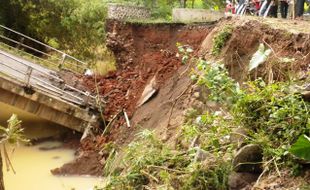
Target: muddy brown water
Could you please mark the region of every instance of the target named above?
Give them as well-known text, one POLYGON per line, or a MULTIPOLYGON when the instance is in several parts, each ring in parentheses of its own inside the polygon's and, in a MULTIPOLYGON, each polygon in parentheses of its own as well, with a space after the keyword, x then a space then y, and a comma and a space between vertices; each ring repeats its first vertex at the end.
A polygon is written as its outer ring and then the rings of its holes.
MULTIPOLYGON (((3 167, 4 177, 4 181, 6 190, 83 190, 91 190, 96 185, 102 184, 102 179, 96 177, 84 176, 53 176, 49 170, 62 166, 65 163, 72 161, 75 157, 74 150, 61 148, 61 142, 55 141, 46 141, 32 146, 21 144, 15 147, 7 145, 10 159, 16 173, 14 174, 12 170, 8 171, 4 163, 4 169, 3 167)), ((11 115, 13 113, 17 114, 23 122, 23 127, 25 127, 25 135, 30 138, 44 138, 61 134, 64 129, 41 119, 33 115, 14 108, 5 104, 0 103, 0 124, 4 125, 6 121, 11 115)))

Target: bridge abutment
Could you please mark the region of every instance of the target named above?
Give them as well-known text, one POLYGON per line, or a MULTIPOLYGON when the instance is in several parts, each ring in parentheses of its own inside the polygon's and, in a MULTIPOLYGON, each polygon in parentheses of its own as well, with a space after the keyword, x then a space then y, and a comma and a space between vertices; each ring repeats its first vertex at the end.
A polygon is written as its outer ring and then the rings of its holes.
POLYGON ((0 101, 4 103, 15 107, 30 113, 34 114, 43 119, 53 122, 80 132, 83 132, 86 127, 90 124, 90 125, 94 126, 98 125, 97 121, 98 117, 92 113, 90 113, 87 109, 83 109, 76 105, 66 102, 62 100, 57 97, 53 97, 52 95, 48 95, 38 89, 33 89, 33 93, 26 93, 25 86, 17 81, 12 81, 12 79, 8 79, 5 77, 0 77, 0 101))

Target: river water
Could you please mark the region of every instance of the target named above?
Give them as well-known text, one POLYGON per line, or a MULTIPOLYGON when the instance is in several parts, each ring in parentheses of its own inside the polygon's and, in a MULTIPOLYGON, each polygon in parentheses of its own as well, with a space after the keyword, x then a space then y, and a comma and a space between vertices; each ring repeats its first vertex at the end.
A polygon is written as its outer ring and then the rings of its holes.
MULTIPOLYGON (((3 169, 4 175, 4 181, 6 190, 91 190, 95 185, 99 185, 102 180, 96 177, 82 176, 53 176, 49 170, 59 167, 75 158, 74 154, 74 150, 61 148, 54 148, 48 149, 51 147, 61 147, 61 142, 53 141, 49 141, 32 146, 28 146, 21 144, 16 147, 14 147, 7 145, 11 162, 16 173, 14 174, 12 170, 7 171, 5 164, 3 169)), ((4 125, 6 120, 9 118, 12 113, 16 113, 23 122, 23 126, 25 127, 25 134, 30 138, 43 138, 60 134, 65 129, 38 118, 35 116, 16 109, 10 106, 0 103, 0 124, 4 125)))

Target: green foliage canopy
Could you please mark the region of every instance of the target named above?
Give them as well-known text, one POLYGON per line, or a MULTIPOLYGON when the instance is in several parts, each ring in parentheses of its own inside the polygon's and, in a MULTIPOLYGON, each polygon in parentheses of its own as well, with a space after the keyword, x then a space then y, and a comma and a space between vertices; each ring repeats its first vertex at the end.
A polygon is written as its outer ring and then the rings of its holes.
POLYGON ((106 8, 108 3, 117 3, 135 5, 148 7, 152 12, 153 19, 159 19, 170 20, 171 16, 172 8, 176 7, 197 8, 215 8, 223 5, 222 1, 216 0, 209 1, 203 0, 93 0, 89 1, 85 0, 44 0, 40 1, 34 0, 2 0, 0 10, 0 23, 8 27, 16 30, 29 36, 49 44, 54 47, 65 51, 70 54, 83 60, 91 60, 95 59, 98 48, 105 49, 104 46, 105 35, 104 26, 107 14, 106 8))
POLYGON ((65 0, 61 1, 53 0, 44 0, 39 3, 34 0, 3 0, 5 1, 0 8, 0 23, 32 37, 45 42, 54 47, 69 51, 69 53, 81 58, 93 58, 94 54, 91 52, 101 44, 104 44, 104 39, 105 35, 104 30, 104 24, 106 16, 106 4, 104 1, 96 0, 89 1, 81 0, 65 0))

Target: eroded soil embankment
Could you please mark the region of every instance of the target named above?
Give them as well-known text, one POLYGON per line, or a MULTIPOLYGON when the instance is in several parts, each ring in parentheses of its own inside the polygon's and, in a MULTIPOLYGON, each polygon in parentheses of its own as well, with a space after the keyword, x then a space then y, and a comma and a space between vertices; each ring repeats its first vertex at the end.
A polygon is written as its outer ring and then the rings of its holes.
MULTIPOLYGON (((100 94, 106 97, 107 104, 105 107, 104 114, 108 122, 116 114, 125 109, 131 120, 137 108, 137 103, 147 83, 156 75, 156 85, 159 90, 165 86, 170 79, 177 71, 181 65, 180 58, 176 56, 177 52, 176 42, 188 45, 197 50, 203 40, 214 27, 214 23, 209 23, 196 25, 174 24, 146 24, 128 23, 112 20, 106 22, 107 40, 107 45, 114 54, 117 60, 117 71, 111 72, 105 76, 97 77, 98 86, 100 94)), ((120 127, 126 123, 122 114, 112 125, 109 133, 104 137, 98 135, 95 139, 89 138, 81 142, 78 159, 52 171, 55 174, 81 174, 102 175, 102 169, 108 152, 100 151, 105 142, 118 140, 122 143, 130 136, 134 134, 135 128, 120 127)), ((69 75, 67 79, 80 87, 80 82, 75 82, 83 80, 84 86, 93 92, 96 92, 95 83, 95 78, 69 75)), ((166 96, 169 90, 160 90, 160 97, 166 96)), ((145 120, 144 116, 138 119, 137 124, 141 124, 139 120, 145 120)), ((153 109, 146 109, 150 112, 153 109)), ((160 100, 156 104, 163 102, 160 100)), ((175 90, 171 89, 172 93, 175 90)))
MULTIPOLYGON (((108 120, 124 108, 131 119, 136 109, 138 101, 146 85, 155 75, 157 88, 161 88, 167 80, 172 77, 181 65, 180 58, 176 57, 177 51, 176 43, 186 44, 192 46, 195 50, 199 47, 201 43, 214 26, 214 23, 194 25, 174 24, 147 24, 127 23, 111 20, 106 23, 106 29, 108 33, 107 40, 107 46, 112 50, 116 57, 118 70, 98 79, 99 92, 106 97, 107 104, 105 107, 105 115, 108 120)), ((111 135, 108 137, 113 139, 115 133, 124 122, 124 117, 121 117, 119 122, 112 126, 111 135)), ((86 86, 89 86, 91 90, 94 90, 94 78, 90 77, 85 82, 86 86)))
MULTIPOLYGON (((310 46, 309 35, 305 33, 290 33, 285 30, 277 29, 258 21, 243 19, 228 19, 215 24, 186 25, 180 24, 136 24, 113 21, 107 21, 108 36, 107 41, 109 47, 114 53, 117 59, 118 70, 102 77, 97 78, 100 93, 106 97, 108 102, 105 108, 105 116, 110 119, 121 110, 125 109, 135 126, 128 128, 124 126, 125 121, 122 115, 111 127, 110 133, 104 137, 99 136, 94 140, 89 140, 82 143, 81 150, 88 155, 95 153, 92 158, 88 157, 88 159, 96 160, 97 166, 89 167, 89 174, 94 167, 100 176, 101 169, 108 153, 96 154, 102 148, 103 144, 109 141, 116 141, 120 144, 129 142, 133 137, 138 126, 145 128, 154 128, 161 136, 164 131, 169 130, 165 137, 176 135, 178 127, 182 122, 183 112, 192 105, 202 109, 213 109, 209 105, 199 102, 205 92, 192 86, 186 71, 190 71, 189 67, 181 65, 181 60, 176 55, 177 51, 176 42, 189 45, 200 52, 194 52, 207 59, 222 59, 233 77, 241 82, 253 77, 271 78, 275 80, 286 80, 288 71, 298 73, 302 77, 310 63, 310 46), (260 43, 270 46, 275 53, 267 59, 267 64, 263 64, 258 68, 258 72, 249 75, 247 70, 250 59, 260 43), (230 38, 225 44, 217 58, 211 55, 214 36, 227 24, 232 25, 234 29, 230 38), (149 102, 139 108, 135 107, 145 86, 155 75, 159 91, 158 95, 149 102), (280 57, 295 58, 292 63, 282 63, 280 57)), ((82 157, 79 161, 67 166, 67 170, 59 170, 61 174, 71 169, 71 173, 81 174, 74 167, 89 162, 82 157)), ((95 81, 94 77, 89 77, 84 80, 84 84, 94 91, 95 81)))

